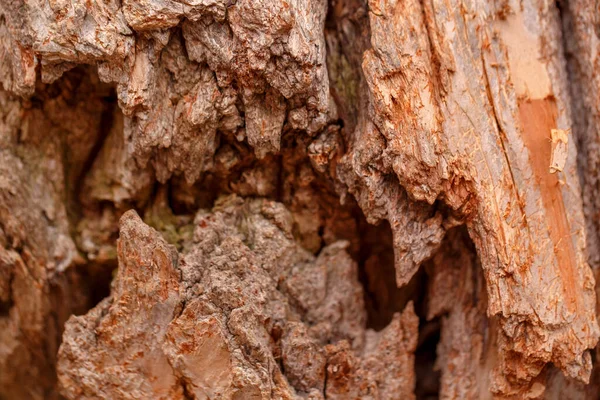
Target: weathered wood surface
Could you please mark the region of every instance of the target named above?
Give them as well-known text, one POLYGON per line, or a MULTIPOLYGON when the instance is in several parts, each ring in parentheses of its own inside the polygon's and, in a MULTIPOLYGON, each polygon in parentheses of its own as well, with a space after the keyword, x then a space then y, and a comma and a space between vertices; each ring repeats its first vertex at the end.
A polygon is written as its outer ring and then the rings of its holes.
POLYGON ((546 1, 406 0, 206 0, 80 1, 3 0, 0 4, 0 312, 0 398, 296 398, 383 399, 424 397, 428 389, 443 398, 595 398, 600 379, 591 357, 600 336, 596 315, 595 277, 600 269, 598 194, 600 152, 600 10, 595 0, 546 1), (435 365, 420 363, 426 352, 435 358, 435 365))

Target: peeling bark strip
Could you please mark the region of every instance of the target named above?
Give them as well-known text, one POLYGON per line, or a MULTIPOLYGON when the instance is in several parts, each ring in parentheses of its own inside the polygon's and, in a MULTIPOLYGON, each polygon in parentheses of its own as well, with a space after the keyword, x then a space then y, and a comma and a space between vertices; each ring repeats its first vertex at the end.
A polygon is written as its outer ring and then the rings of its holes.
POLYGON ((403 0, 165 0, 84 2, 6 0, 0 3, 0 333, 0 398, 315 399, 393 399, 432 395, 444 398, 595 398, 600 378, 590 356, 600 336, 596 316, 595 274, 600 270, 598 207, 600 148, 599 8, 596 0, 545 1, 403 0), (436 358, 427 365, 419 365, 423 354, 436 358))
POLYGON ((363 65, 373 104, 370 117, 386 140, 385 154, 392 169, 412 197, 432 202, 434 198, 441 199, 467 220, 467 226, 480 254, 488 288, 488 314, 498 316, 500 353, 497 378, 492 389, 498 393, 518 393, 525 382, 538 376, 546 363, 552 361, 568 375, 586 380, 592 365, 585 350, 596 345, 598 330, 594 310, 593 279, 583 256, 584 237, 582 211, 574 165, 566 163, 565 178, 569 185, 559 186, 557 177, 548 173, 550 158, 549 130, 557 126, 570 126, 566 89, 559 84, 551 85, 551 76, 564 76, 559 52, 551 47, 559 41, 557 22, 542 4, 508 5, 500 11, 485 4, 434 2, 424 3, 383 1, 370 13, 372 50, 366 53, 363 65), (522 44, 512 36, 520 30, 528 39, 522 44), (414 144, 395 145, 397 140, 412 140, 414 144), (410 106, 418 98, 420 114, 410 106), (430 40, 419 40, 426 31, 430 40), (518 58, 525 51, 529 59, 518 58), (525 68, 535 71, 538 76, 528 73, 525 68), (370 80, 373 75, 387 79, 370 80))

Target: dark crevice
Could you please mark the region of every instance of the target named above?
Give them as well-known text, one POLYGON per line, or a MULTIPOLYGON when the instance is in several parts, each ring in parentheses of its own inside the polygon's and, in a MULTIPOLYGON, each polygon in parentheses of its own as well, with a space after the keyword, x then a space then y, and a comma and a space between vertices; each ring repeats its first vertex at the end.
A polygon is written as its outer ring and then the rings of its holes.
POLYGON ((181 386, 183 394, 183 398, 186 400, 191 400, 195 399, 195 397, 188 387, 189 383, 184 379, 180 379, 180 381, 179 383, 181 386))
POLYGON ((136 211, 142 220, 145 220, 146 213, 156 204, 157 205, 163 207, 170 205, 170 190, 168 190, 170 183, 164 184, 157 181, 154 181, 151 188, 150 193, 148 198, 147 207, 143 208, 136 208, 136 211), (167 197, 168 204, 164 204, 165 196, 167 197))
POLYGON ((396 284, 395 276, 394 253, 392 232, 388 221, 382 221, 377 227, 368 223, 363 215, 359 222, 360 242, 360 251, 358 256, 359 268, 359 278, 364 288, 365 302, 368 318, 366 327, 379 331, 389 325, 395 313, 402 312, 408 302, 412 300, 417 311, 424 307, 423 302, 425 296, 422 295, 426 289, 426 274, 422 268, 417 271, 408 284, 400 288, 396 284))
POLYGON ((105 262, 101 264, 91 263, 81 266, 78 270, 88 295, 87 307, 79 312, 84 315, 89 310, 93 308, 104 299, 110 295, 111 284, 117 267, 117 260, 113 260, 112 262, 105 262))
POLYGON ((429 277, 424 266, 422 265, 411 281, 412 284, 416 279, 413 299, 415 311, 419 318, 419 334, 417 348, 415 355, 415 367, 416 383, 415 394, 417 399, 422 400, 433 400, 439 398, 440 386, 440 372, 435 369, 435 365, 437 357, 437 350, 440 339, 441 331, 441 326, 439 318, 431 320, 427 320, 428 295, 429 277))
POLYGON ((377 227, 368 223, 363 215, 359 220, 360 240, 360 250, 358 255, 359 273, 359 278, 364 289, 365 305, 367 312, 367 327, 379 331, 386 327, 392 319, 394 312, 401 310, 394 300, 398 296, 399 292, 395 284, 395 274, 392 233, 388 221, 382 221, 377 227), (393 285, 390 285, 389 280, 393 281, 393 285))
MULTIPOLYGON (((110 95, 103 98, 104 102, 104 108, 101 112, 101 117, 99 131, 99 135, 95 143, 94 143, 75 180, 73 189, 70 193, 72 197, 69 199, 70 205, 69 209, 72 218, 79 219, 81 215, 81 206, 80 201, 85 178, 91 169, 95 161, 111 131, 113 124, 115 112, 120 112, 117 105, 116 91, 112 87, 110 95)), ((66 182, 69 181, 67 176, 66 182)))
MULTIPOLYGON (((79 66, 67 72, 55 82, 49 85, 41 85, 36 91, 37 101, 48 115, 50 124, 61 134, 62 148, 62 160, 64 179, 65 207, 71 235, 74 239, 78 236, 77 228, 85 210, 83 202, 86 197, 84 183, 113 126, 115 113, 120 112, 117 105, 117 98, 114 86, 102 83, 98 81, 94 71, 88 67, 79 66), (73 126, 64 117, 71 116, 74 111, 85 123, 77 122, 73 126), (92 130, 86 132, 81 130, 83 125, 92 130)), ((85 258, 85 252, 79 253, 85 258)))
MULTIPOLYGON (((12 293, 12 289, 14 278, 14 273, 9 269, 9 273, 10 275, 5 284, 5 292, 0 293, 0 318, 9 316, 10 310, 14 304, 12 293)), ((3 268, 12 268, 5 265, 3 268)))
POLYGON ((14 303, 11 296, 8 301, 0 301, 0 318, 4 317, 8 317, 9 315, 10 310, 14 304, 14 303))
POLYGON ((9 312, 13 305, 13 303, 12 299, 8 301, 0 301, 0 318, 5 317, 9 316, 9 312))
POLYGON ((419 343, 415 355, 415 363, 416 385, 415 394, 417 399, 422 400, 433 400, 439 398, 440 384, 440 372, 435 370, 436 354, 438 344, 440 340, 440 324, 438 319, 426 322, 422 317, 419 329, 419 343))
POLYGON ((420 291, 418 291, 419 295, 415 302, 415 311, 419 317, 419 334, 416 353, 415 351, 415 372, 417 384, 415 390, 416 398, 420 400, 433 400, 439 398, 441 373, 435 367, 437 356, 437 350, 441 334, 441 322, 439 318, 435 318, 431 320, 427 320, 428 296, 429 276, 424 265, 418 270, 422 275, 420 291))
POLYGON ((426 298, 429 277, 422 266, 405 286, 397 288, 395 277, 394 253, 392 232, 388 221, 382 221, 378 226, 370 225, 358 209, 359 216, 360 248, 358 257, 359 269, 359 277, 364 289, 365 302, 368 318, 367 327, 379 331, 389 325, 395 313, 402 312, 409 301, 413 302, 415 311, 420 320, 418 347, 415 354, 415 371, 417 378, 416 399, 439 399, 440 373, 434 369, 436 358, 437 347, 440 339, 440 322, 438 318, 431 321, 426 320, 427 307, 426 298))
POLYGON ((275 198, 277 201, 282 202, 283 200, 284 192, 284 188, 285 174, 283 162, 284 162, 283 158, 279 155, 277 158, 277 165, 278 169, 277 180, 277 184, 275 198))

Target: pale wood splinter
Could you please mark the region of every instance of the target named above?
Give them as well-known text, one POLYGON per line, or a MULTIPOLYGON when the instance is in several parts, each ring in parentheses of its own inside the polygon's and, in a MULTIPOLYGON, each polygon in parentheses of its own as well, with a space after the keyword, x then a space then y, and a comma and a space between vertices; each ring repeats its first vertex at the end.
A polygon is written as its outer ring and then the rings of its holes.
POLYGON ((551 157, 549 171, 551 173, 555 173, 558 171, 563 171, 566 162, 568 151, 568 138, 569 130, 555 129, 551 129, 551 157))

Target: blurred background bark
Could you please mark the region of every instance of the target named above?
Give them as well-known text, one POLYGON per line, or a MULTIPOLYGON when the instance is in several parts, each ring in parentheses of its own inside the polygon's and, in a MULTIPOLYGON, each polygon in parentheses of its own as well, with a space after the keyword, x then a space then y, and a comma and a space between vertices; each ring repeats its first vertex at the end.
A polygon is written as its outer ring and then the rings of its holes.
POLYGON ((0 398, 5 399, 151 399, 482 399, 486 398, 595 399, 598 395, 596 281, 600 265, 600 73, 600 3, 595 0, 444 0, 128 0, 82 1, 3 0, 0 4, 0 372, 0 398))

